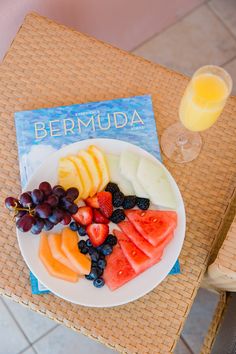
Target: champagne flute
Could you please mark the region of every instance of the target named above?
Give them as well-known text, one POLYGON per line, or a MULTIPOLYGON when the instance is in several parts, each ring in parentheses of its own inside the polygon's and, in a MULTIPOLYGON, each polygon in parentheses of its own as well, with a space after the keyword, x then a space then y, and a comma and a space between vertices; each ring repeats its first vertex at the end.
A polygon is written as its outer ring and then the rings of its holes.
POLYGON ((161 138, 161 147, 165 155, 172 161, 178 163, 185 163, 193 160, 199 155, 202 144, 202 139, 199 133, 211 127, 220 115, 232 90, 232 80, 230 76, 223 68, 212 65, 208 65, 202 67, 195 72, 186 89, 182 98, 179 108, 179 114, 180 122, 173 124, 165 130, 161 138))

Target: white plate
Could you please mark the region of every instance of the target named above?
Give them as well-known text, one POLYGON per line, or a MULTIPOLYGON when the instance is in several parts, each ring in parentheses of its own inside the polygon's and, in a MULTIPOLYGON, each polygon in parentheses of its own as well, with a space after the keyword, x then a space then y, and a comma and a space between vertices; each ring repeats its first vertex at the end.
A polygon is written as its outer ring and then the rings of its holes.
POLYGON ((33 235, 29 233, 22 233, 17 230, 17 236, 21 252, 29 268, 44 286, 60 297, 71 302, 85 306, 96 307, 109 307, 121 305, 137 299, 149 292, 159 284, 168 274, 174 265, 178 257, 181 250, 185 235, 185 212, 183 200, 177 185, 173 178, 163 164, 146 151, 137 146, 123 141, 111 139, 92 139, 78 142, 65 147, 50 155, 47 160, 43 163, 32 177, 27 185, 26 190, 32 190, 37 187, 41 181, 48 181, 53 185, 57 184, 57 168, 59 158, 72 154, 76 154, 80 149, 86 149, 90 144, 94 144, 100 147, 106 152, 119 154, 125 149, 129 149, 143 156, 147 156, 156 163, 162 166, 167 174, 177 200, 178 225, 172 240, 166 248, 163 256, 160 262, 115 291, 110 291, 107 286, 99 289, 95 288, 90 281, 83 279, 76 283, 70 283, 50 276, 38 257, 39 237, 33 235))

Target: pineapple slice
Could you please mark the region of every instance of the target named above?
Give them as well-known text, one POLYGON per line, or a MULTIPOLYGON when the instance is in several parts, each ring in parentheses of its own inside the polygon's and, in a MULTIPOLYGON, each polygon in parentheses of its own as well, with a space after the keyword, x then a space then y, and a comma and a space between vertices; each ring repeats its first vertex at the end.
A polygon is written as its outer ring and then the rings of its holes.
POLYGON ((76 167, 77 171, 77 174, 80 175, 81 181, 82 179, 83 189, 83 193, 80 193, 80 198, 82 199, 86 199, 90 194, 90 192, 93 186, 92 181, 92 180, 85 164, 81 158, 77 156, 69 156, 68 159, 74 163, 76 167))
POLYGON ((99 186, 101 183, 101 177, 100 172, 95 161, 94 157, 86 151, 84 150, 80 150, 78 153, 78 155, 83 161, 86 166, 92 182, 92 187, 90 191, 90 197, 92 197, 97 193, 99 186))
POLYGON ((81 178, 74 163, 66 157, 62 158, 60 158, 58 168, 58 181, 61 186, 65 189, 67 189, 71 187, 76 187, 79 191, 80 196, 83 195, 83 183, 81 178))
POLYGON ((91 145, 88 147, 88 151, 95 160, 96 165, 98 169, 100 172, 101 179, 101 183, 99 184, 98 191, 102 191, 106 186, 108 183, 110 179, 109 172, 108 164, 107 163, 105 154, 97 147, 93 145, 91 145))

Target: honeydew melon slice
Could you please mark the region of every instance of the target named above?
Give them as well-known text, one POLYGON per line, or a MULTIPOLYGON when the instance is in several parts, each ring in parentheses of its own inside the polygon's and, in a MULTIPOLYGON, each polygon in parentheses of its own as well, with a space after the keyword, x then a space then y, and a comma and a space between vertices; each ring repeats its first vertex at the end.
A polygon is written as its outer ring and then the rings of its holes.
POLYGON ((117 155, 111 154, 107 154, 107 160, 109 168, 110 174, 110 180, 118 185, 121 191, 126 195, 133 195, 134 193, 134 191, 131 183, 123 176, 121 174, 119 166, 120 162, 120 157, 117 155))
POLYGON ((167 176, 162 166, 155 163, 148 158, 142 157, 140 160, 137 171, 137 176, 138 180, 149 196, 151 201, 153 204, 165 207, 172 209, 176 209, 176 199, 167 176))
POLYGON ((136 154, 128 150, 124 150, 121 154, 120 159, 120 169, 122 176, 128 179, 132 184, 136 196, 144 198, 148 198, 148 194, 145 191, 143 187, 137 177, 137 171, 139 164, 139 155, 136 154))

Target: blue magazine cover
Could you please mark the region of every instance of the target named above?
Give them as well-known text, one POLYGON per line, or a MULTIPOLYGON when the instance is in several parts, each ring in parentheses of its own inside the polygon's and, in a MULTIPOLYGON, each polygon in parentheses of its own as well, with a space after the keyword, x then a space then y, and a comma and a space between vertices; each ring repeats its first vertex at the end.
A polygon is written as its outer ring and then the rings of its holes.
MULTIPOLYGON (((112 138, 127 141, 139 146, 152 154, 161 161, 160 150, 157 133, 155 119, 152 106, 151 95, 140 96, 96 102, 51 108, 45 108, 36 110, 15 112, 15 120, 22 189, 24 189, 29 179, 42 162, 48 157, 48 155, 65 146, 78 141, 93 138, 112 138)), ((47 291, 37 280, 32 273, 30 277, 32 289, 32 293, 41 294, 47 291)), ((180 272, 178 260, 171 273, 176 274, 180 272)))

